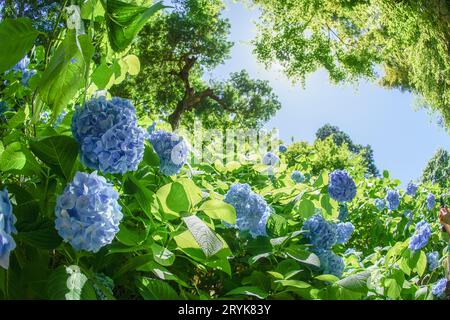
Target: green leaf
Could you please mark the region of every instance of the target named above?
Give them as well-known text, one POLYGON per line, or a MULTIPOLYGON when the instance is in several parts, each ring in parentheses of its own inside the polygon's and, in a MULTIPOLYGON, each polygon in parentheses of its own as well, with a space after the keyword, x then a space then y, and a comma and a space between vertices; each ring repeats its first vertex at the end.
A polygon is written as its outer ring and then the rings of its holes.
POLYGON ((175 257, 174 253, 167 249, 155 243, 153 243, 150 248, 151 248, 153 255, 153 257, 158 264, 165 266, 170 266, 174 263, 175 257))
POLYGON ((275 282, 280 284, 286 287, 294 287, 299 289, 303 289, 311 287, 311 285, 303 281, 295 280, 276 280, 275 282))
POLYGON ((128 68, 128 73, 133 76, 137 75, 139 73, 140 69, 140 63, 139 58, 135 55, 128 55, 122 59, 127 64, 128 68))
POLYGON ((48 289, 47 291, 48 295, 51 300, 71 300, 92 299, 96 299, 95 291, 89 283, 87 278, 81 271, 79 267, 75 265, 69 266, 61 266, 54 271, 50 276, 48 280, 48 289))
POLYGON ((194 238, 204 253, 206 257, 212 256, 222 249, 224 246, 222 242, 212 230, 200 219, 196 216, 192 215, 193 216, 184 217, 183 220, 186 224, 189 230, 192 234, 194 238))
POLYGON ((288 227, 286 219, 282 216, 275 213, 274 213, 269 216, 267 223, 267 227, 266 227, 270 235, 277 236, 277 237, 282 236, 283 236, 287 233, 288 229, 288 227))
POLYGON ((202 192, 200 188, 190 179, 186 178, 182 178, 176 181, 184 187, 184 190, 189 200, 190 204, 191 207, 195 207, 202 199, 202 192))
POLYGON ((268 297, 268 293, 265 291, 257 287, 253 286, 242 286, 244 287, 239 287, 232 290, 226 293, 225 295, 244 295, 256 297, 260 299, 264 299, 268 297))
POLYGON ((189 212, 190 206, 190 202, 187 194, 183 186, 177 182, 173 182, 165 185, 159 189, 156 193, 156 195, 164 212, 170 215, 179 216, 179 212, 189 212))
POLYGON ((143 161, 148 165, 154 167, 159 167, 160 165, 160 161, 159 157, 155 151, 154 150, 152 146, 146 143, 144 152, 143 161))
POLYGON ((223 201, 214 199, 213 200, 209 200, 203 203, 199 210, 201 210, 210 217, 214 219, 219 219, 233 225, 236 221, 236 213, 235 208, 231 205, 223 201))
POLYGON ((0 171, 6 172, 12 170, 20 170, 24 167, 26 162, 26 158, 25 154, 21 151, 22 147, 19 142, 14 142, 9 144, 0 155, 0 171))
POLYGON ((299 209, 298 209, 303 218, 307 219, 312 216, 313 216, 315 212, 315 208, 314 204, 311 200, 307 199, 303 199, 299 204, 299 209))
POLYGON ((134 228, 129 228, 122 224, 119 231, 116 236, 117 240, 122 243, 128 246, 137 246, 141 244, 146 239, 147 235, 145 231, 140 229, 134 228))
POLYGON ((287 255, 301 263, 307 266, 315 268, 320 268, 320 262, 319 258, 315 254, 308 251, 307 250, 297 246, 292 246, 286 249, 286 251, 287 255))
POLYGON ((62 136, 54 136, 35 141, 30 141, 30 147, 35 155, 52 169, 56 173, 64 178, 68 181, 71 179, 75 162, 78 154, 78 143, 72 137, 60 135, 62 136))
MULTIPOLYGON (((81 35, 77 36, 73 30, 68 30, 66 37, 58 47, 51 59, 48 66, 44 72, 37 88, 38 98, 43 102, 50 106, 53 112, 54 117, 60 113, 74 97, 78 91, 85 85, 85 75, 88 64, 94 52, 94 48, 88 35, 81 35), (76 37, 77 37, 82 51, 78 48, 76 37)), ((34 121, 38 120, 35 117, 34 121)))
POLYGON ((175 300, 179 299, 178 295, 172 287, 168 283, 158 279, 144 278, 144 277, 138 280, 138 290, 142 297, 146 300, 175 300))
POLYGON ((108 35, 111 48, 115 51, 124 51, 131 43, 135 37, 147 22, 150 17, 158 11, 166 7, 160 1, 148 8, 137 6, 132 4, 116 0, 105 0, 101 2, 104 5, 106 13, 105 17, 108 30, 108 35))
POLYGON ((367 271, 366 271, 351 275, 336 282, 339 286, 351 291, 366 294, 368 290, 367 285, 368 278, 369 278, 371 273, 367 271))
POLYGON ((32 21, 27 18, 19 18, 17 19, 5 19, 0 24, 0 43, 2 44, 0 47, 0 73, 7 71, 20 61, 32 48, 35 40, 40 33, 32 27, 32 21))
POLYGON ((328 274, 321 274, 323 275, 316 276, 315 279, 320 280, 326 282, 335 283, 333 282, 339 281, 339 278, 334 275, 328 274))
POLYGON ((389 178, 389 172, 387 170, 383 170, 383 174, 382 172, 384 178, 387 179, 389 178))
POLYGON ((42 249, 48 250, 52 250, 58 247, 61 243, 62 239, 57 232, 53 220, 44 220, 35 225, 31 228, 24 230, 20 229, 16 237, 16 238, 28 243, 37 248, 42 249))

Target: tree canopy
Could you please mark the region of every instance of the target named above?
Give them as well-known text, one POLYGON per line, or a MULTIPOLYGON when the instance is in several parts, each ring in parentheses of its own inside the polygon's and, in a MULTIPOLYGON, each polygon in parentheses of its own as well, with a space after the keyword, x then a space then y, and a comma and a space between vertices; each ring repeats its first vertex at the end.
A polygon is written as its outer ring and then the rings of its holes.
POLYGON ((348 150, 355 154, 360 154, 364 160, 362 161, 366 167, 366 173, 370 174, 374 176, 378 176, 379 172, 375 164, 373 150, 371 146, 369 145, 364 146, 359 144, 355 144, 352 140, 348 134, 339 129, 339 127, 330 125, 331 124, 326 124, 318 129, 316 133, 316 140, 324 140, 331 136, 334 143, 338 146, 345 144, 348 148, 348 150))
POLYGON ((326 69, 332 82, 356 81, 361 78, 378 79, 380 84, 389 88, 397 88, 410 91, 422 97, 426 106, 441 113, 448 127, 450 123, 450 93, 449 88, 450 68, 448 20, 450 16, 449 1, 443 0, 393 1, 387 0, 253 0, 261 7, 262 17, 258 25, 259 33, 254 43, 256 56, 267 65, 278 61, 284 68, 285 72, 290 78, 304 82, 307 75, 321 68, 326 69), (383 76, 377 73, 378 66, 385 70, 383 76))
POLYGON ((450 174, 450 156, 447 150, 439 148, 433 156, 428 162, 423 171, 421 179, 422 183, 437 183, 440 187, 445 188, 450 186, 449 182, 450 174))
POLYGON ((138 98, 146 110, 167 119, 175 130, 182 122, 188 126, 192 123, 192 114, 198 115, 203 121, 205 126, 213 127, 234 125, 256 127, 271 117, 281 107, 268 82, 251 79, 245 71, 231 74, 230 79, 224 82, 214 81, 207 83, 204 79, 204 72, 210 70, 223 63, 228 57, 233 43, 228 40, 230 25, 221 15, 223 4, 221 0, 174 0, 174 7, 167 12, 160 14, 147 25, 141 33, 133 52, 140 57, 143 68, 138 76, 125 82, 119 87, 112 90, 117 95, 138 98))

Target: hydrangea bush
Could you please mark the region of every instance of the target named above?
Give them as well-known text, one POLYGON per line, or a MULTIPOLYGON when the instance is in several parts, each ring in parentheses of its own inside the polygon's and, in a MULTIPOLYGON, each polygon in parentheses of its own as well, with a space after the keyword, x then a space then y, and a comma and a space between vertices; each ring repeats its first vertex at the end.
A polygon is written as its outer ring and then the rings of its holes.
MULTIPOLYGON (((113 12, 98 15, 99 6, 85 5, 79 18, 70 16, 70 31, 63 20, 46 46, 41 45, 44 37, 38 37, 33 48, 6 44, 0 54, 9 53, 8 61, 2 59, 0 118, 0 292, 0 299, 246 299, 374 299, 446 299, 445 263, 440 263, 439 254, 445 252, 447 243, 437 219, 439 207, 435 200, 443 197, 448 204, 448 191, 436 184, 425 182, 403 185, 386 171, 378 176, 367 175, 364 159, 329 139, 310 144, 294 143, 288 148, 283 144, 263 157, 263 165, 249 161, 234 161, 230 163, 190 161, 188 137, 164 130, 156 130, 154 119, 159 118, 158 127, 167 128, 164 114, 152 114, 143 101, 131 95, 132 101, 119 97, 108 98, 116 85, 139 72, 139 58, 133 54, 132 39, 117 36, 110 30, 130 29, 128 24, 142 18, 138 13, 119 25, 103 19, 120 15, 113 12), (152 123, 147 132, 142 129, 152 123)), ((110 7, 140 12, 132 4, 119 1, 121 5, 110 7)), ((249 154, 247 159, 258 159, 260 154, 249 154)), ((14 28, 6 19, 2 24, 14 28)), ((14 37, 12 43, 24 37, 14 37)))

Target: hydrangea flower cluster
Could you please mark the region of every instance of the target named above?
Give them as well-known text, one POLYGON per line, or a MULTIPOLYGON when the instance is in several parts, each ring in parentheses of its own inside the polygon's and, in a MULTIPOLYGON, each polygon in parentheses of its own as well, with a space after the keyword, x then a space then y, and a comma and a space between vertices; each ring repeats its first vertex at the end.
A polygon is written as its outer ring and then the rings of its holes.
POLYGON ((431 235, 431 228, 429 224, 424 220, 422 220, 416 225, 416 229, 414 234, 411 238, 409 244, 409 249, 414 250, 419 250, 423 248, 428 242, 431 235))
POLYGON ((331 274, 341 278, 345 265, 343 259, 332 251, 331 250, 317 249, 315 252, 319 258, 321 266, 320 269, 325 274, 331 274))
POLYGON ((55 209, 56 219, 55 223, 56 229, 65 242, 69 242, 76 250, 84 250, 92 252, 97 252, 104 246, 111 243, 119 229, 119 224, 123 216, 121 212, 121 206, 118 204, 119 194, 104 177, 98 176, 96 172, 90 174, 81 172, 77 172, 72 182, 67 185, 62 194, 58 197, 55 209))
POLYGON ((386 205, 384 200, 382 199, 377 198, 376 200, 375 198, 374 204, 376 208, 380 211, 381 211, 385 208, 385 204, 386 205))
POLYGON ((279 145, 279 152, 281 153, 285 153, 287 151, 287 147, 286 146, 282 144, 283 145, 279 145))
POLYGON ((432 290, 432 294, 437 297, 440 298, 444 298, 446 293, 447 282, 448 282, 446 278, 442 278, 439 280, 433 285, 432 290))
POLYGON ((16 244, 11 234, 17 234, 17 231, 14 225, 16 221, 16 217, 14 215, 12 211, 12 205, 10 201, 7 189, 6 188, 2 191, 0 191, 0 266, 8 270, 9 264, 9 259, 11 251, 15 249, 16 244))
POLYGON ((337 239, 337 234, 336 225, 333 223, 324 219, 321 214, 317 213, 304 222, 302 230, 306 231, 305 238, 309 239, 310 243, 318 248, 323 249, 329 249, 336 243, 337 239))
POLYGON ((432 210, 434 207, 436 202, 435 197, 433 193, 429 193, 426 200, 427 204, 427 206, 428 210, 432 210))
POLYGON ((341 244, 345 243, 350 239, 353 232, 355 228, 353 224, 350 222, 341 222, 336 225, 337 238, 336 241, 337 244, 341 244))
POLYGON ((160 170, 163 174, 167 176, 171 176, 176 174, 180 172, 181 168, 187 163, 187 158, 189 150, 187 145, 183 138, 178 136, 174 133, 167 132, 162 130, 152 131, 149 140, 160 159, 160 170))
POLYGON ((410 195, 411 196, 415 196, 418 188, 418 186, 411 181, 410 181, 407 186, 406 190, 406 194, 410 195))
POLYGON ((439 253, 436 251, 434 251, 427 254, 427 267, 430 272, 434 270, 438 267, 439 263, 439 253))
POLYGON ((262 160, 263 164, 270 166, 274 166, 278 163, 280 159, 279 158, 275 153, 271 152, 267 152, 264 156, 262 160))
POLYGON ((137 120, 134 105, 128 100, 116 97, 109 101, 104 97, 98 97, 86 102, 82 108, 78 107, 73 116, 72 121, 72 132, 74 137, 80 144, 80 156, 82 163, 91 168, 99 170, 106 173, 127 173, 125 172, 136 170, 143 157, 144 151, 144 141, 146 137, 146 132, 137 125, 137 120))
POLYGON ((334 170, 329 176, 329 183, 328 190, 331 197, 337 201, 341 202, 345 202, 353 200, 356 195, 356 185, 353 180, 345 170, 334 170))
POLYGON ((388 190, 385 200, 386 200, 386 205, 387 207, 390 211, 395 210, 399 207, 400 199, 399 192, 396 190, 390 189, 392 190, 388 190))
POLYGON ((270 207, 262 196, 253 192, 248 184, 235 183, 231 186, 224 199, 225 202, 232 205, 236 211, 236 228, 242 231, 248 230, 253 237, 266 235, 266 227, 267 221, 272 212, 272 208, 270 207))
POLYGON ((348 208, 346 204, 345 203, 341 203, 339 207, 339 214, 338 219, 341 221, 345 221, 348 217, 348 208))
POLYGON ((301 183, 305 181, 305 176, 299 171, 298 170, 294 170, 291 175, 291 179, 296 183, 301 183))

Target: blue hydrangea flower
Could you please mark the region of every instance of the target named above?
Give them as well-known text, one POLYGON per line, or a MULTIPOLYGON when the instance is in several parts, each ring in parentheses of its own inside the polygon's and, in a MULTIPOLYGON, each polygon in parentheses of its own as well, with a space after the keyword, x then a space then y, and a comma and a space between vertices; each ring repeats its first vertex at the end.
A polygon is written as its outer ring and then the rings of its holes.
POLYGON ((428 210, 432 210, 434 208, 436 201, 435 202, 435 197, 433 193, 429 193, 426 200, 427 204, 427 206, 428 210))
POLYGON ((430 272, 436 269, 439 265, 439 253, 436 251, 434 251, 427 254, 427 268, 430 272))
POLYGON ((17 231, 14 225, 16 221, 16 217, 14 215, 12 211, 12 205, 9 199, 8 191, 5 187, 3 191, 0 190, 0 266, 8 270, 9 264, 9 259, 11 251, 15 249, 16 244, 11 234, 17 234, 17 231))
POLYGON ((340 203, 339 210, 339 214, 338 219, 341 221, 345 221, 348 217, 348 208, 346 204, 344 203, 340 203))
POLYGON ((336 242, 337 238, 337 234, 336 225, 333 223, 324 219, 321 214, 317 213, 304 222, 302 229, 307 232, 304 235, 304 237, 309 240, 311 244, 321 249, 330 249, 336 242))
POLYGON ((187 145, 183 138, 178 136, 174 133, 167 132, 162 130, 151 132, 149 140, 160 159, 160 170, 163 174, 167 176, 171 176, 176 174, 180 172, 181 168, 187 163, 187 159, 189 150, 187 145))
POLYGON ((248 230, 253 237, 266 235, 266 227, 267 221, 272 212, 272 208, 270 207, 262 196, 253 192, 248 184, 235 183, 231 186, 224 199, 225 202, 232 205, 236 211, 236 228, 242 231, 248 230))
POLYGON ((280 146, 279 144, 279 152, 281 153, 285 153, 287 151, 287 147, 285 145, 281 144, 280 146))
POLYGON ((291 179, 296 183, 301 183, 305 181, 305 177, 302 173, 297 170, 294 170, 291 175, 291 179))
POLYGON ((374 204, 376 208, 380 211, 382 211, 385 207, 385 201, 382 199, 377 198, 376 200, 375 198, 374 204))
POLYGON ((341 202, 345 202, 353 200, 356 195, 356 191, 357 191, 355 183, 353 180, 345 170, 336 170, 329 174, 329 183, 328 190, 331 197, 337 201, 341 202))
POLYGON ((421 220, 416 226, 415 232, 413 236, 411 238, 409 244, 409 249, 414 250, 419 250, 423 248, 428 242, 431 235, 431 228, 429 224, 424 220, 421 220))
POLYGON ((337 238, 336 241, 337 244, 343 244, 347 242, 350 239, 355 228, 353 224, 350 222, 341 222, 336 225, 337 238))
POLYGON ((60 113, 56 119, 54 125, 53 123, 53 128, 55 128, 56 129, 62 122, 67 114, 67 113, 68 112, 64 111, 60 113))
POLYGON ((437 297, 440 298, 444 298, 446 293, 447 281, 447 279, 446 278, 442 278, 439 280, 433 285, 432 290, 432 294, 437 297))
POLYGON ((121 212, 121 207, 118 202, 119 194, 104 177, 98 176, 96 172, 90 174, 81 172, 77 172, 72 182, 67 185, 62 193, 57 199, 55 210, 56 217, 55 224, 56 229, 65 242, 69 242, 76 250, 84 250, 92 252, 97 252, 104 246, 111 243, 119 229, 119 224, 123 216, 121 212))
POLYGON ((400 200, 399 196, 399 192, 396 190, 390 189, 392 190, 388 190, 385 200, 386 200, 386 205, 387 207, 390 211, 395 210, 399 207, 400 200))
POLYGON ((31 77, 37 73, 38 72, 34 69, 30 69, 32 70, 25 69, 27 70, 23 71, 21 82, 22 85, 27 86, 28 86, 29 81, 31 77))
POLYGON ((271 152, 267 152, 264 156, 262 160, 263 164, 271 166, 275 166, 279 161, 280 160, 278 156, 275 153, 271 152))
POLYGON ((106 173, 123 173, 136 170, 143 157, 144 151, 144 141, 147 135, 145 131, 137 126, 137 120, 134 105, 128 100, 115 97, 111 100, 107 101, 105 97, 98 97, 86 102, 82 108, 77 108, 72 119, 72 131, 73 135, 80 145, 80 154, 81 162, 90 168, 97 169, 106 173))
POLYGON ((48 122, 50 118, 50 115, 48 111, 45 111, 41 113, 40 118, 40 119, 44 124, 48 122))
POLYGON ((24 72, 27 68, 30 62, 30 60, 28 56, 26 56, 20 60, 16 65, 12 67, 12 70, 16 72, 24 72))
POLYGON ((412 221, 413 216, 413 212, 410 210, 406 210, 404 213, 405 218, 410 221, 411 219, 412 221))
POLYGON ((317 249, 314 251, 319 258, 320 262, 320 268, 323 274, 331 274, 341 278, 345 265, 343 260, 341 256, 336 255, 332 250, 317 249))
POLYGON ((411 196, 415 196, 418 188, 418 186, 411 181, 410 181, 407 186, 406 190, 406 194, 410 195, 411 196))

